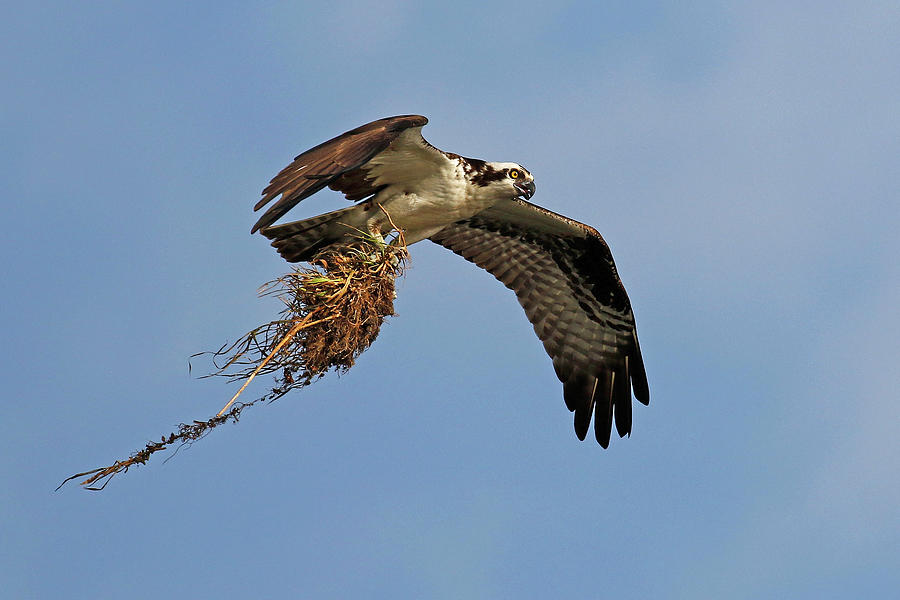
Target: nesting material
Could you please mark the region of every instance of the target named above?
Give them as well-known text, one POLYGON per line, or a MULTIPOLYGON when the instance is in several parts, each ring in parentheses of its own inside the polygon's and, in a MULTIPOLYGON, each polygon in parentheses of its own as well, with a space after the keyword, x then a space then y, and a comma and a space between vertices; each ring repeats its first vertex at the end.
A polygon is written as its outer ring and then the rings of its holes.
POLYGON ((126 472, 133 466, 145 464, 153 454, 171 446, 189 444, 203 437, 216 427, 227 422, 237 422, 243 410, 262 401, 273 401, 293 390, 307 386, 331 370, 346 372, 377 337, 384 319, 394 314, 395 282, 408 263, 408 253, 401 237, 388 246, 373 239, 361 239, 352 245, 321 253, 307 266, 297 266, 289 273, 260 287, 260 296, 275 296, 285 304, 277 319, 251 330, 236 342, 211 353, 216 371, 206 377, 220 376, 243 384, 228 403, 211 419, 179 425, 178 429, 114 464, 71 476, 60 485, 77 478, 86 477, 80 484, 89 490, 102 490, 115 475, 126 472), (275 384, 268 393, 249 402, 238 402, 239 398, 253 379, 267 373, 275 376, 275 384))

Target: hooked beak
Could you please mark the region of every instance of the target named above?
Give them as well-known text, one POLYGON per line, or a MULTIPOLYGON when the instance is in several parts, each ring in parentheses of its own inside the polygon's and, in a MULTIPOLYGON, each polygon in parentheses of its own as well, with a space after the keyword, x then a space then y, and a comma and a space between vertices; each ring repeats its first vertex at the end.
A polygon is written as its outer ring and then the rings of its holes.
POLYGON ((522 197, 526 200, 530 199, 534 195, 535 191, 535 185, 533 181, 527 182, 518 182, 513 185, 519 193, 518 197, 522 197))

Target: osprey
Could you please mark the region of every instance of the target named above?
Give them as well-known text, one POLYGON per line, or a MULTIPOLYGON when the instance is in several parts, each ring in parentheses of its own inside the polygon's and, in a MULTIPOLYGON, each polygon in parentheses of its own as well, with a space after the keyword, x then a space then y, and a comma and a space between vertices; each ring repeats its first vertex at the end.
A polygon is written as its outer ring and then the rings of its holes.
POLYGON ((257 221, 251 232, 261 231, 288 262, 308 261, 326 247, 348 243, 363 230, 382 240, 395 226, 403 231, 408 245, 428 238, 479 266, 513 290, 551 359, 562 384, 565 404, 573 413, 576 436, 584 441, 593 415, 595 438, 604 449, 608 447, 613 421, 620 437, 630 434, 632 425, 631 391, 640 403, 649 404, 649 390, 629 298, 619 278, 609 247, 594 228, 527 202, 536 191, 532 174, 519 164, 472 159, 439 150, 422 138, 421 129, 428 121, 424 116, 406 115, 377 120, 347 132, 301 154, 271 180, 253 210, 258 210, 280 196, 257 221), (358 204, 300 221, 275 226, 271 225, 299 202, 328 186, 358 204))

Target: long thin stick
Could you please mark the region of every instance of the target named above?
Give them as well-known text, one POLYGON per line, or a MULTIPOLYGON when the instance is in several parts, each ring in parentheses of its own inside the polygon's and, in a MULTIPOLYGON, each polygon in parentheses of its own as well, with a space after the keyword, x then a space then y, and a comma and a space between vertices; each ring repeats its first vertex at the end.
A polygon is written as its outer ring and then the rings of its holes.
POLYGON ((294 325, 263 361, 260 363, 248 377, 242 386, 221 410, 216 414, 217 418, 226 412, 254 378, 279 351, 282 347, 292 339, 294 335, 304 328, 336 318, 331 316, 313 321, 308 320, 317 313, 317 309, 310 313, 302 320, 294 325))

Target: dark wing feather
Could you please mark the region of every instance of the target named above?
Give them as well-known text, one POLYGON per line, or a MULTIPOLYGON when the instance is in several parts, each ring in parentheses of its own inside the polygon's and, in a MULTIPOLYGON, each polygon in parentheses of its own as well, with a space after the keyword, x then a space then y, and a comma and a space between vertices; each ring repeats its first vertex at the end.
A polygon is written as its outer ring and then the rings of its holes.
POLYGON ((593 414, 596 439, 604 448, 608 447, 613 420, 620 437, 631 433, 631 391, 642 404, 649 404, 649 391, 629 298, 619 278, 608 246, 595 229, 517 199, 502 202, 468 219, 452 224, 429 238, 491 273, 514 292, 543 344, 563 385, 566 405, 574 414, 576 436, 584 440, 593 414))
POLYGON ((422 115, 404 115, 377 120, 347 132, 321 144, 297 156, 292 163, 275 176, 264 190, 261 200, 253 207, 258 210, 280 195, 280 199, 266 211, 252 228, 253 232, 272 224, 302 200, 328 186, 346 193, 350 200, 362 199, 377 191, 358 169, 379 153, 383 151, 406 129, 423 126, 429 121, 422 115))

